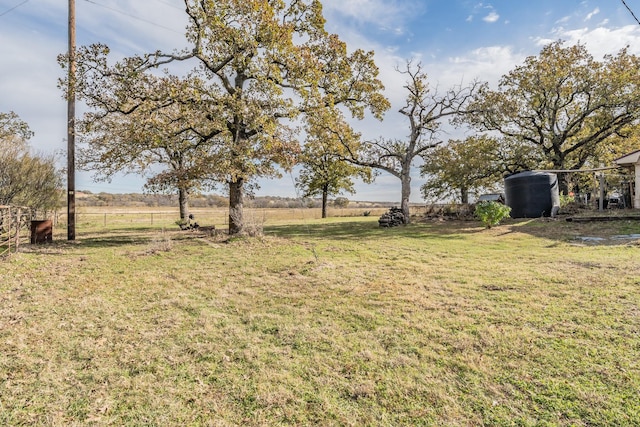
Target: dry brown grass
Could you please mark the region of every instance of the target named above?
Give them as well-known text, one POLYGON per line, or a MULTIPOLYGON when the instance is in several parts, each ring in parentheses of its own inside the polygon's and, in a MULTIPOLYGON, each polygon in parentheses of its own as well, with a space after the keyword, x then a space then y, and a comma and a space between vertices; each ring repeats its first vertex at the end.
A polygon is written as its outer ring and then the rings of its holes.
POLYGON ((439 223, 431 222, 391 229, 378 229, 374 219, 347 219, 265 226, 266 237, 233 239, 174 231, 120 230, 86 232, 75 244, 58 241, 51 246, 32 247, 3 264, 0 281, 0 425, 577 425, 635 425, 639 424, 640 354, 640 274, 638 241, 616 240, 586 243, 575 237, 594 235, 605 237, 640 231, 637 224, 582 225, 538 220, 514 222, 485 231, 477 222, 439 223))

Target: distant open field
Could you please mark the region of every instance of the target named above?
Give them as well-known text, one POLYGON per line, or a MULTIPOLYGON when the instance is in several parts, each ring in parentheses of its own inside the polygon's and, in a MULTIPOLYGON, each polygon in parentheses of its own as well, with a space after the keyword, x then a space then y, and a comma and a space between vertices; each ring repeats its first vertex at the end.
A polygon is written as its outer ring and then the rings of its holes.
MULTIPOLYGON (((175 227, 175 221, 179 219, 179 212, 176 208, 140 207, 78 207, 77 212, 77 226, 89 229, 97 227, 105 227, 109 228, 121 226, 126 224, 162 227, 175 227)), ((293 221, 303 221, 321 218, 321 209, 317 208, 257 208, 244 210, 248 221, 265 225, 293 221)), ((196 222, 201 225, 228 228, 229 208, 190 208, 190 212, 194 215, 196 222)), ((328 217, 349 217, 369 215, 377 217, 389 209, 386 208, 328 208, 328 217)), ((57 222, 62 226, 66 226, 66 212, 62 212, 57 215, 57 222)), ((421 208, 416 208, 417 213, 421 208)))
MULTIPOLYGON (((475 221, 416 221, 409 226, 386 229, 377 227, 377 214, 320 220, 310 216, 278 219, 267 212, 263 238, 238 238, 177 230, 171 217, 153 224, 79 219, 78 240, 66 243, 64 227, 58 226, 52 245, 27 245, 0 264, 0 425, 81 426, 257 426, 290 425, 354 426, 442 425, 447 426, 640 426, 640 221, 589 223, 543 220, 511 220, 488 231, 475 221)), ((205 213, 196 213, 196 219, 209 224, 205 213)))

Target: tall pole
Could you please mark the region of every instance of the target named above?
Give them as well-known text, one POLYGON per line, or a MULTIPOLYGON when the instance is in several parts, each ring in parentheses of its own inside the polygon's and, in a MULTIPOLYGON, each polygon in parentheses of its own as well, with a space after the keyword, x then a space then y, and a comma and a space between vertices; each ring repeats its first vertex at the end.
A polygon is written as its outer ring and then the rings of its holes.
POLYGON ((69 60, 68 69, 69 73, 68 78, 67 129, 68 127, 67 140, 67 181, 68 185, 67 198, 67 237, 69 241, 75 240, 76 232, 75 190, 75 101, 76 67, 75 12, 75 0, 69 0, 68 11, 68 56, 69 60))

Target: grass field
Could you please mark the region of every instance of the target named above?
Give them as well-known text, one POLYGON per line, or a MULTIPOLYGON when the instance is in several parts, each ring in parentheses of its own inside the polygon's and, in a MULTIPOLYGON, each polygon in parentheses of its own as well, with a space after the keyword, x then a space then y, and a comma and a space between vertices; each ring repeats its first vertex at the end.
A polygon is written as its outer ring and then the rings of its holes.
POLYGON ((239 425, 432 426, 640 426, 640 240, 627 235, 640 234, 640 222, 576 223, 537 220, 513 221, 486 231, 476 222, 417 222, 405 227, 379 229, 373 216, 265 224, 263 238, 229 238, 139 225, 79 228, 77 242, 67 242, 57 235, 52 245, 23 247, 21 252, 0 263, 0 425, 228 426, 239 425))
MULTIPOLYGON (((175 228, 175 223, 179 218, 178 208, 140 207, 80 207, 77 213, 77 224, 80 228, 92 230, 103 228, 108 229, 127 227, 134 227, 175 228)), ((250 222, 262 225, 306 221, 321 218, 321 208, 302 208, 265 208, 245 209, 245 214, 250 222)), ((229 207, 225 208, 193 208, 189 210, 195 217, 195 222, 204 226, 215 226, 219 228, 228 228, 229 207)), ((336 208, 332 207, 327 210, 330 217, 349 217, 369 215, 378 217, 389 208, 336 208)), ((66 213, 61 213, 56 216, 58 224, 66 224, 66 213)), ((420 207, 413 207, 414 211, 425 210, 420 207)))

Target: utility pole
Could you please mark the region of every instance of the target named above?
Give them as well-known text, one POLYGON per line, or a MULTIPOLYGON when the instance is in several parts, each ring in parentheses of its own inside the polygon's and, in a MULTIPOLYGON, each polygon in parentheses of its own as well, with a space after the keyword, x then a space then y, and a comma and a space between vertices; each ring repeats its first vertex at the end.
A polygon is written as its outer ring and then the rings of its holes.
POLYGON ((67 181, 68 185, 67 198, 67 237, 69 241, 75 240, 76 234, 75 188, 75 108, 76 64, 75 15, 75 0, 69 0, 68 7, 68 55, 69 61, 68 68, 69 72, 68 77, 67 110, 67 181))

